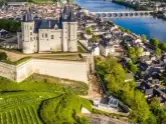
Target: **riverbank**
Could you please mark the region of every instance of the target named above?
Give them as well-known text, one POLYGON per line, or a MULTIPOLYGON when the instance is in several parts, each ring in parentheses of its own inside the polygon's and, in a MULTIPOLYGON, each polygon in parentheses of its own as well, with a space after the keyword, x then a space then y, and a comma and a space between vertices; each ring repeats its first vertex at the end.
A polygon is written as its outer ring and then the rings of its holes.
MULTIPOLYGON (((152 17, 137 17, 133 18, 107 18, 103 19, 106 20, 111 21, 120 26, 124 28, 128 29, 136 34, 140 36, 140 35, 145 34, 147 37, 147 39, 150 39, 154 37, 160 40, 161 41, 165 41, 166 37, 166 22, 161 19, 156 18, 152 17)), ((97 0, 97 2, 90 0, 75 0, 74 3, 77 4, 86 9, 90 12, 104 12, 121 11, 133 11, 135 10, 130 7, 128 7, 123 5, 117 4, 113 2, 109 1, 97 0)))
POLYGON ((117 4, 122 5, 124 6, 133 8, 135 10, 148 10, 146 7, 140 6, 136 4, 131 4, 133 3, 126 2, 123 0, 112 0, 112 2, 117 4))
POLYGON ((153 15, 153 16, 163 20, 166 21, 166 17, 162 14, 164 13, 158 12, 156 13, 151 14, 153 15))
MULTIPOLYGON (((144 6, 139 6, 139 5, 127 2, 126 2, 123 0, 112 0, 112 2, 117 4, 132 8, 135 10, 148 10, 148 8, 144 6)), ((162 12, 155 12, 152 14, 154 18, 155 17, 156 17, 163 20, 166 20, 166 16, 165 18, 162 12)))

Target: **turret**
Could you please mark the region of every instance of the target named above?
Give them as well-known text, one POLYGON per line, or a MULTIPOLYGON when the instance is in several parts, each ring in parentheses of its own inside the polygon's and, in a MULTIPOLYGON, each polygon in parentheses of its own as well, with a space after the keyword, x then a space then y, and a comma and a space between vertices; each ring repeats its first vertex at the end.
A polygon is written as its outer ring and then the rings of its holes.
POLYGON ((72 6, 68 5, 70 6, 65 6, 64 11, 62 15, 63 23, 63 51, 76 52, 77 50, 77 23, 74 13, 73 15, 72 6))
POLYGON ((78 26, 75 16, 72 11, 69 13, 69 20, 68 18, 69 22, 69 34, 70 38, 69 36, 69 42, 68 40, 69 44, 68 42, 69 46, 69 51, 72 52, 77 52, 77 28, 78 26))
POLYGON ((22 47, 23 53, 28 54, 30 53, 34 53, 34 35, 33 37, 34 31, 34 22, 32 16, 28 11, 23 17, 23 22, 21 23, 22 31, 22 39, 23 37, 22 42, 23 40, 22 45, 23 45, 22 47))

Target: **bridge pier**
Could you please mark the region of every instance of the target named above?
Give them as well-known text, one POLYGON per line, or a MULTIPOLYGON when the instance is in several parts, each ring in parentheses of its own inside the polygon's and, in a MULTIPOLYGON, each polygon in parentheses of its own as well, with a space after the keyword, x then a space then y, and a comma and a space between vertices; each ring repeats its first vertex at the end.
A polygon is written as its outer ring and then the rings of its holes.
POLYGON ((154 12, 152 11, 126 11, 122 12, 92 12, 90 13, 98 17, 105 18, 113 18, 128 17, 132 17, 145 16, 149 16, 154 12))

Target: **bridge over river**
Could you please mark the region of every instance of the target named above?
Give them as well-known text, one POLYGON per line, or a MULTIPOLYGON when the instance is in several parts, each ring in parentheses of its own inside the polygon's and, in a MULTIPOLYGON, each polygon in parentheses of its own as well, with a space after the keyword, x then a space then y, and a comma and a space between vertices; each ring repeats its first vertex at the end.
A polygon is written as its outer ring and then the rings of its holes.
POLYGON ((154 11, 116 11, 114 12, 90 12, 91 14, 101 18, 124 18, 131 17, 129 18, 134 17, 150 17, 153 12, 154 11))

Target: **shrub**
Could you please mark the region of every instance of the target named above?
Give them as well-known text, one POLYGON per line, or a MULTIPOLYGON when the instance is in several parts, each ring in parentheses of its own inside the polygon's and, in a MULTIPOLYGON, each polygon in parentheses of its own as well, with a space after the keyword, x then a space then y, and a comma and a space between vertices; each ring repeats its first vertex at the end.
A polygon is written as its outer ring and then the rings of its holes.
POLYGON ((5 52, 1 52, 0 55, 0 60, 7 60, 7 54, 5 52))
POLYGON ((64 94, 60 95, 57 97, 44 101, 41 106, 40 111, 40 116, 44 122, 44 123, 55 124, 60 124, 64 123, 69 124, 77 123, 77 122, 81 124, 87 124, 87 120, 85 119, 81 113, 81 107, 83 106, 88 109, 91 109, 91 104, 88 100, 84 99, 81 98, 77 96, 71 92, 69 91, 64 94))

